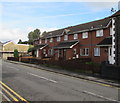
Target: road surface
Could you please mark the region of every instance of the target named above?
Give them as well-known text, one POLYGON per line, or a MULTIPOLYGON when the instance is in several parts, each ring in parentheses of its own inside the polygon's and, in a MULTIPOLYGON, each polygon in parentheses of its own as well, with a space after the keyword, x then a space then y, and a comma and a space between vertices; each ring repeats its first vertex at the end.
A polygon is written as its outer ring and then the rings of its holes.
POLYGON ((4 94, 11 100, 17 101, 22 100, 27 102, 32 101, 113 101, 118 102, 118 94, 119 88, 114 88, 103 84, 103 85, 86 80, 82 79, 80 79, 64 75, 43 70, 37 69, 35 68, 17 64, 15 64, 3 61, 0 65, 2 65, 2 80, 0 83, 4 88, 1 87, 4 94))

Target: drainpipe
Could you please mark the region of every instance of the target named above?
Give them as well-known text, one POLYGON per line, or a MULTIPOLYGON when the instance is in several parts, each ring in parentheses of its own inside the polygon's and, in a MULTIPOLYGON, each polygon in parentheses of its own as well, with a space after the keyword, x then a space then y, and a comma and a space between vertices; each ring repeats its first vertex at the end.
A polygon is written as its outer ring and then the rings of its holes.
POLYGON ((91 42, 91 48, 90 46, 91 50, 91 61, 92 59, 92 31, 90 32, 91 42))

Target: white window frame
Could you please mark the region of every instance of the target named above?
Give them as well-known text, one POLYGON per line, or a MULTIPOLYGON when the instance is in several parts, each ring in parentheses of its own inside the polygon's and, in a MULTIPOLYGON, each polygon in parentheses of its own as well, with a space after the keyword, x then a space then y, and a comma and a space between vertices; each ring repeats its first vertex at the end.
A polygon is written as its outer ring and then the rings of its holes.
POLYGON ((62 39, 61 38, 59 35, 57 38, 57 42, 58 42, 62 39))
POLYGON ((53 38, 50 38, 50 42, 53 42, 53 38))
POLYGON ((113 31, 112 27, 110 27, 110 35, 112 35, 113 31))
POLYGON ((80 56, 89 56, 89 48, 81 48, 80 51, 80 56), (85 50, 85 54, 82 54, 82 51, 85 50), (87 55, 87 51, 88 49, 88 53, 87 55))
POLYGON ((64 35, 64 41, 68 40, 68 35, 64 35))
POLYGON ((40 45, 42 40, 40 38, 39 43, 40 45))
POLYGON ((43 54, 46 54, 46 49, 43 49, 43 54))
POLYGON ((94 56, 100 56, 100 48, 94 48, 94 56))
POLYGON ((77 39, 78 39, 78 34, 74 34, 74 40, 77 39))
POLYGON ((84 39, 88 38, 88 32, 83 32, 82 35, 83 40, 84 39))
POLYGON ((103 35, 103 29, 99 29, 101 30, 97 30, 96 33, 96 37, 102 37, 103 35))
POLYGON ((53 55, 53 49, 49 49, 49 55, 53 55))
POLYGON ((47 37, 45 40, 45 43, 47 43, 47 37))
POLYGON ((75 47, 73 50, 73 54, 76 55, 77 53, 77 49, 75 47))

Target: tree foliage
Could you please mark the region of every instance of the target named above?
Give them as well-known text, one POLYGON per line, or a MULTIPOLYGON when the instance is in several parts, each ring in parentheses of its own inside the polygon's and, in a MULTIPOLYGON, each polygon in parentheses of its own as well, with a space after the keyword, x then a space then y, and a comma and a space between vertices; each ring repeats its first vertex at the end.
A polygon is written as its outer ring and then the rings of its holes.
POLYGON ((15 49, 14 52, 14 57, 19 57, 19 54, 17 49, 15 49))
POLYGON ((29 44, 28 41, 23 41, 20 39, 19 38, 18 44, 29 44))
POLYGON ((18 44, 22 44, 22 40, 20 39, 19 38, 18 44))
POLYGON ((45 30, 42 34, 42 36, 46 35, 47 33, 45 30))
POLYGON ((39 38, 41 33, 39 29, 34 29, 36 30, 32 31, 28 34, 28 37, 29 41, 28 39, 29 44, 33 44, 34 39, 35 39, 39 38))

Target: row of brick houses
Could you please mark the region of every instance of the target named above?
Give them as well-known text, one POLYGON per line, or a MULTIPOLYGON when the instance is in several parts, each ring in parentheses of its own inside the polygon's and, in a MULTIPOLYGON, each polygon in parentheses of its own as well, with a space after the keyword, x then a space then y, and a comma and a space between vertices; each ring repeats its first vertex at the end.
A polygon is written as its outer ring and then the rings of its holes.
MULTIPOLYGON (((111 64, 115 64, 115 44, 115 38, 116 24, 114 23, 118 22, 116 20, 116 16, 120 15, 120 10, 116 12, 116 13, 109 17, 102 19, 86 23, 74 26, 68 27, 61 29, 53 31, 47 32, 46 34, 39 38, 34 41, 34 43, 35 47, 33 48, 34 54, 37 57, 42 59, 46 57, 50 57, 55 59, 56 60, 62 59, 66 60, 78 58, 92 58, 90 59, 94 62, 99 62, 106 61, 110 63, 111 64)), ((117 54, 118 56, 118 53, 117 54)))

